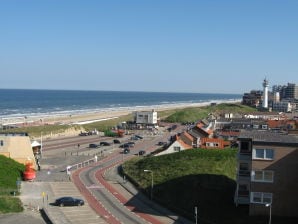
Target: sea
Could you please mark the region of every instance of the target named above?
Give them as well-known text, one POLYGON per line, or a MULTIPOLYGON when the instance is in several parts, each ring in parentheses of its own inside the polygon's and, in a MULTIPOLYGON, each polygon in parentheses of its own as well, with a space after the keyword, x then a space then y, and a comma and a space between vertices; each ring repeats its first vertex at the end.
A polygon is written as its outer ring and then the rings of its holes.
POLYGON ((0 89, 0 118, 29 117, 36 116, 36 117, 73 114, 80 114, 88 112, 95 112, 115 110, 137 110, 140 108, 158 109, 160 107, 168 107, 180 105, 187 105, 203 103, 234 101, 240 101, 242 96, 238 94, 187 93, 153 92, 116 91, 92 91, 70 90, 41 90, 19 89, 0 89))

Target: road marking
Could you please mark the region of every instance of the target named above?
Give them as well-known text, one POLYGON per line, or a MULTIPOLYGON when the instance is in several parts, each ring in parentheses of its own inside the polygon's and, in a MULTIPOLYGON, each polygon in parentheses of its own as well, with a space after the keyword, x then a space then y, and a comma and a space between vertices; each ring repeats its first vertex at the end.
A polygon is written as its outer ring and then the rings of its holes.
POLYGON ((104 188, 104 187, 99 185, 93 184, 89 186, 86 187, 89 189, 93 189, 104 188))

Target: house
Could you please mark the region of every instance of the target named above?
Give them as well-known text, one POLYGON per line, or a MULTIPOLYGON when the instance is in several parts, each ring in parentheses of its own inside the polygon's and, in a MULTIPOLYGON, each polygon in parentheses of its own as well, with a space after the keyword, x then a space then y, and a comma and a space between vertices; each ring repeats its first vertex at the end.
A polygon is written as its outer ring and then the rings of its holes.
POLYGON ((186 131, 182 133, 181 133, 179 137, 182 141, 188 145, 195 146, 197 145, 196 139, 191 135, 187 132, 186 131))
POLYGON ((215 135, 219 138, 221 138, 227 140, 233 141, 237 140, 238 136, 240 135, 240 131, 237 131, 223 130, 221 131, 216 131, 216 134, 215 135))
POLYGON ((226 141, 222 139, 218 138, 201 138, 200 144, 199 147, 205 149, 223 149, 227 147, 230 147, 231 144, 230 141, 226 141))
POLYGON ((237 175, 237 184, 234 201, 238 206, 240 204, 249 206, 249 215, 264 215, 268 214, 268 209, 265 205, 269 205, 273 216, 281 216, 298 217, 297 207, 298 201, 297 193, 298 185, 298 137, 294 135, 288 135, 267 131, 261 131, 254 130, 250 131, 242 131, 238 139, 239 145, 237 175))
POLYGON ((34 167, 36 167, 36 162, 35 157, 33 152, 30 138, 27 133, 0 133, 0 154, 5 156, 25 165, 29 162, 33 164, 34 167))
POLYGON ((259 112, 248 112, 243 115, 245 119, 246 118, 256 119, 271 120, 276 120, 285 119, 285 117, 286 117, 284 113, 274 112, 263 112, 257 111, 259 112))
POLYGON ((176 137, 175 135, 176 141, 173 142, 166 150, 162 151, 159 153, 155 154, 155 156, 166 155, 164 154, 169 154, 182 151, 184 150, 191 149, 194 147, 191 145, 186 144, 180 137, 181 136, 176 135, 176 137))
POLYGON ((215 123, 215 129, 218 130, 237 130, 252 129, 256 129, 267 130, 268 128, 267 121, 263 119, 259 118, 258 119, 246 118, 237 118, 233 119, 224 119, 216 120, 215 123))

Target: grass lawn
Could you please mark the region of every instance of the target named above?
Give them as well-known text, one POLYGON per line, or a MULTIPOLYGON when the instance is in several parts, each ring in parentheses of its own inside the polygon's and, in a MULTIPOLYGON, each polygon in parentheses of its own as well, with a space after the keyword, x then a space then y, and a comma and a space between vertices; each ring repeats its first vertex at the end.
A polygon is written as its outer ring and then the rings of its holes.
POLYGON ((16 181, 21 179, 22 173, 23 172, 25 167, 22 164, 18 163, 11 159, 4 156, 0 155, 0 213, 20 212, 23 211, 22 205, 21 202, 18 197, 13 196, 13 192, 17 192, 17 188, 16 181))

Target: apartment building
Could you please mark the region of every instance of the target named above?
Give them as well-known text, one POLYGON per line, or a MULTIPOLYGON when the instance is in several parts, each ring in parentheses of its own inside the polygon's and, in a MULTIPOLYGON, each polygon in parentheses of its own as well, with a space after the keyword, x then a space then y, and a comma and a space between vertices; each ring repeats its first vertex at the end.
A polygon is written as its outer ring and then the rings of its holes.
POLYGON ((297 136, 288 135, 284 135, 267 131, 261 131, 254 130, 250 131, 242 131, 238 138, 239 144, 237 179, 237 186, 234 199, 236 204, 248 205, 250 215, 268 215, 268 206, 271 206, 272 216, 279 216, 298 217, 298 199, 297 195, 298 185, 298 140, 297 136))
POLYGON ((139 111, 135 112, 134 119, 134 120, 136 124, 151 125, 156 125, 158 120, 157 116, 157 112, 154 110, 150 111, 139 111))

